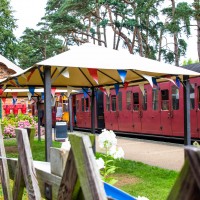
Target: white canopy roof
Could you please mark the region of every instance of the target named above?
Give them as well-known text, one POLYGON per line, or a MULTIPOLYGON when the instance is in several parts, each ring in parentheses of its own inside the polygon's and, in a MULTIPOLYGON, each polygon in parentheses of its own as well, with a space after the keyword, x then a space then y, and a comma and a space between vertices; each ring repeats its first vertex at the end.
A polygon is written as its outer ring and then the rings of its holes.
POLYGON ((43 87, 44 85, 43 81, 44 67, 51 66, 51 80, 52 87, 63 87, 68 86, 80 88, 81 87, 89 87, 112 86, 117 83, 119 84, 123 84, 119 74, 118 70, 124 70, 127 72, 126 76, 125 81, 131 83, 137 83, 146 80, 144 75, 146 75, 158 78, 168 75, 182 75, 199 76, 199 73, 181 68, 168 64, 149 59, 131 54, 127 52, 123 51, 119 51, 91 44, 85 44, 80 46, 72 47, 71 50, 65 52, 45 60, 37 63, 32 67, 24 71, 10 77, 1 82, 0 85, 7 81, 7 87, 13 87, 13 84, 10 85, 10 80, 17 80, 17 84, 21 87, 35 86, 36 87, 43 87), (98 82, 96 82, 90 73, 88 69, 97 69, 98 82), (68 78, 67 76, 62 73, 66 73, 67 70, 68 78))

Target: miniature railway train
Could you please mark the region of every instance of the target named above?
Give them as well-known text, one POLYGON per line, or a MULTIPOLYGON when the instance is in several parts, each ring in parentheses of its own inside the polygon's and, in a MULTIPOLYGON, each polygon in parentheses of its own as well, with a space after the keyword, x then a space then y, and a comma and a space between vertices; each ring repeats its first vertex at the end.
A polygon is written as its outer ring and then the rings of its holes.
MULTIPOLYGON (((96 92, 95 113, 95 129, 105 129, 132 134, 131 133, 172 137, 183 137, 184 133, 184 111, 183 86, 178 87, 169 81, 167 82, 158 83, 158 87, 152 88, 150 84, 144 85, 144 91, 142 92, 138 85, 125 88, 120 88, 118 93, 116 96, 115 89, 111 90, 109 96, 100 91, 96 92)), ((200 80, 199 76, 194 78, 190 78, 190 110, 191 134, 192 138, 200 138, 200 80)), ((84 98, 84 94, 80 93, 72 96, 73 126, 79 128, 84 128, 86 129, 91 127, 90 96, 84 98)))

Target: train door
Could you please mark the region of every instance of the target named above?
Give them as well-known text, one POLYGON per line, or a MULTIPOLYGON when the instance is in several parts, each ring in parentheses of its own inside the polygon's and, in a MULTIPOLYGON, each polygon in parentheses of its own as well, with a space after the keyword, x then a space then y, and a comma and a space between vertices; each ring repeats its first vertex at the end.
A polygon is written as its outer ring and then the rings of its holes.
POLYGON ((192 78, 194 79, 190 79, 190 112, 190 120, 191 136, 195 138, 197 138, 199 137, 200 119, 200 86, 199 80, 196 78, 192 78))
POLYGON ((145 91, 143 97, 143 108, 142 127, 142 132, 150 134, 159 134, 161 133, 160 124, 160 116, 159 97, 159 89, 157 88, 153 88, 149 85, 146 85, 145 87, 145 91))
POLYGON ((106 94, 106 106, 105 117, 105 121, 106 129, 113 130, 118 130, 118 119, 119 113, 117 109, 118 104, 117 101, 117 97, 114 90, 112 90, 110 96, 109 94, 109 98, 106 94))
POLYGON ((120 131, 125 131, 125 129, 124 129, 126 125, 125 124, 126 118, 125 120, 124 113, 124 103, 125 105, 124 97, 125 89, 123 88, 122 87, 118 93, 117 98, 117 105, 118 119, 117 117, 118 129, 120 131))
POLYGON ((99 128, 104 129, 105 127, 104 113, 103 98, 103 92, 99 90, 97 93, 96 98, 96 105, 97 121, 97 128, 99 128))
POLYGON ((123 91, 122 96, 122 102, 123 100, 122 107, 122 112, 120 112, 119 121, 118 119, 119 123, 119 130, 122 131, 132 132, 133 127, 132 126, 133 122, 132 115, 132 92, 130 86, 128 89, 123 91))
POLYGON ((172 132, 173 136, 183 136, 184 130, 184 111, 183 102, 183 98, 179 98, 182 97, 183 97, 183 90, 182 86, 179 88, 175 85, 171 83, 170 84, 171 89, 170 93, 171 97, 170 98, 170 109, 171 107, 170 115, 169 115, 171 119, 172 132))
POLYGON ((164 84, 160 84, 160 95, 161 111, 161 124, 160 128, 161 128, 163 134, 166 135, 172 135, 171 119, 171 115, 170 98, 170 84, 168 83, 162 83, 164 84))
POLYGON ((141 89, 140 91, 139 87, 133 87, 133 89, 132 96, 133 100, 132 104, 133 102, 132 118, 133 122, 132 123, 133 129, 131 129, 135 132, 141 132, 142 126, 141 121, 142 115, 141 96, 141 89))

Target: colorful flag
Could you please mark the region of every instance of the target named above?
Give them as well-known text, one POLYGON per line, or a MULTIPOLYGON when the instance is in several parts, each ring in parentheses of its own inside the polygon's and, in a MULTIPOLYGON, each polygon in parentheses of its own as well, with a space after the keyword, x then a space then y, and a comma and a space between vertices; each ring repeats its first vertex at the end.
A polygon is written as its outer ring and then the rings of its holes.
POLYGON ((97 84, 98 84, 98 78, 97 69, 88 68, 88 70, 90 74, 97 84))
POLYGON ((117 70, 122 81, 124 83, 126 77, 127 71, 125 70, 117 70))

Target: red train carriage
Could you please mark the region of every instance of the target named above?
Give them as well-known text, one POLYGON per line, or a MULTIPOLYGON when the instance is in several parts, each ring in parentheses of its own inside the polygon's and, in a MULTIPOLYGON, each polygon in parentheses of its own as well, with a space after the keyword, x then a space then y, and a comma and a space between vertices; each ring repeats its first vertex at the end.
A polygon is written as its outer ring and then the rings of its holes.
MULTIPOLYGON (((95 128, 103 129, 104 128, 122 132, 130 132, 145 134, 149 134, 171 136, 183 136, 184 132, 184 126, 183 89, 182 84, 179 88, 171 82, 158 83, 159 88, 153 88, 148 84, 144 85, 144 91, 142 92, 139 86, 134 86, 126 88, 120 88, 117 96, 114 89, 110 91, 110 95, 108 96, 99 91, 96 95, 96 99, 95 112, 96 110, 95 128)), ((191 84, 190 90, 191 114, 191 136, 194 138, 199 138, 200 122, 200 78, 193 78, 189 80, 191 84)), ((77 94, 73 96, 73 117, 77 127, 84 128, 90 128, 91 124, 90 100, 89 96, 85 98, 83 94, 77 94)))

